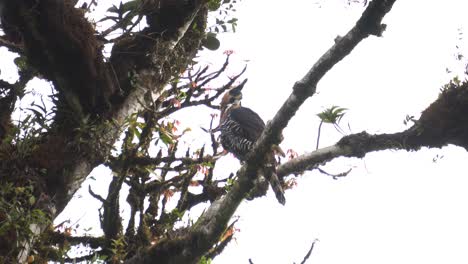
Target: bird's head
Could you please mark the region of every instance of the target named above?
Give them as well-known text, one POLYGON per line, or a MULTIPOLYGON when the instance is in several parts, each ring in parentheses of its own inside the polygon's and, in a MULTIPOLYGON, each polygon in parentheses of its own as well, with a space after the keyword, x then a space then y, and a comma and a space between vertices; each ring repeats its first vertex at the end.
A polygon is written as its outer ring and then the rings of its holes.
POLYGON ((241 105, 242 93, 242 89, 247 81, 247 79, 245 79, 241 84, 228 90, 224 95, 222 98, 220 106, 221 106, 221 111, 224 112, 228 109, 234 108, 239 106, 241 105))

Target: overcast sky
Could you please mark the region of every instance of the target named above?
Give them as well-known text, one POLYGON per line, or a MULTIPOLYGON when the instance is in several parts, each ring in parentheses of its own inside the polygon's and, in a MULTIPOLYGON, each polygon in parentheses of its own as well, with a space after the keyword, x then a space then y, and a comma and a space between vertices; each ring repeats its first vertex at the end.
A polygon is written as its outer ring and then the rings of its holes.
MULTIPOLYGON (((345 178, 335 180, 318 172, 306 173, 298 178, 298 186, 286 192, 287 206, 280 206, 271 194, 266 198, 244 203, 239 209, 236 239, 214 263, 247 263, 250 257, 255 264, 300 262, 314 240, 319 239, 308 263, 358 263, 362 264, 387 263, 468 263, 468 203, 467 152, 455 146, 409 153, 402 151, 387 151, 369 154, 363 159, 337 159, 323 167, 329 173, 340 173, 352 168, 352 172, 345 178)), ((466 39, 459 39, 459 33, 468 30, 467 3, 462 0, 440 1, 398 0, 384 21, 388 26, 383 38, 370 37, 359 44, 353 52, 329 72, 318 85, 317 94, 305 103, 284 133, 283 149, 293 149, 300 154, 314 149, 319 121, 316 115, 325 108, 336 105, 350 109, 342 121, 342 128, 348 133, 356 133, 364 130, 370 133, 389 133, 403 130, 407 127, 402 123, 406 115, 419 116, 421 111, 437 98, 440 87, 450 79, 463 63, 455 61, 456 46, 467 47, 466 39), (449 75, 446 71, 447 67, 453 71, 449 75)), ((239 22, 236 34, 225 34, 222 38, 222 47, 216 52, 203 53, 205 62, 222 59, 223 50, 234 49, 230 71, 234 75, 247 61, 249 81, 244 89, 243 104, 255 110, 266 120, 270 119, 289 94, 292 86, 332 44, 336 36, 345 34, 359 17, 364 8, 358 4, 348 6, 345 0, 314 1, 310 0, 243 0, 238 7, 239 22)), ((90 182, 96 192, 105 195, 110 177, 105 177, 108 172, 101 169, 91 173, 100 183, 90 179, 76 195, 75 199, 56 222, 72 217, 83 229, 96 222, 99 203, 88 196, 87 187, 90 182)), ((180 114, 182 124, 193 128, 205 125, 213 111, 205 109, 206 119, 180 114)), ((324 147, 334 143, 342 137, 333 127, 324 126, 320 146, 324 147)), ((223 177, 240 166, 230 156, 219 161, 216 172, 223 177)), ((202 145, 208 138, 195 128, 190 143, 202 145)), ((8 75, 8 57, 4 57, 2 76, 8 75)))

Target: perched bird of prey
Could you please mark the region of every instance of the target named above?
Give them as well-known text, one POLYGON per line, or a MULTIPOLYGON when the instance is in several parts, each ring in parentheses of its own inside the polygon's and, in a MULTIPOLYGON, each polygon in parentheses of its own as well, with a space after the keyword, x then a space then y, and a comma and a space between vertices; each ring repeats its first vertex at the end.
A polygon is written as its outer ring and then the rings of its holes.
MULTIPOLYGON (((242 162, 246 161, 246 156, 251 150, 255 142, 260 136, 265 128, 265 124, 258 114, 248 108, 241 106, 242 95, 241 91, 247 80, 246 80, 238 86, 230 89, 224 95, 221 102, 221 112, 220 123, 216 130, 221 132, 220 140, 224 149, 231 153, 242 162)), ((281 204, 285 205, 285 200, 284 193, 279 180, 276 174, 276 161, 273 150, 267 155, 263 166, 259 172, 269 181, 277 199, 281 204)))

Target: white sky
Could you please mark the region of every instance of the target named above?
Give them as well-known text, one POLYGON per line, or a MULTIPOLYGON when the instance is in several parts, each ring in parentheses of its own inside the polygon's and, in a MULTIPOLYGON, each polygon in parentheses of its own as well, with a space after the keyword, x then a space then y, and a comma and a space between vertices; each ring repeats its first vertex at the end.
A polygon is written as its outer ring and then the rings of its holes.
MULTIPOLYGON (((443 149, 425 150, 417 152, 389 151, 368 154, 364 159, 337 159, 323 168, 332 174, 354 169, 348 176, 337 181, 317 172, 307 173, 298 178, 298 187, 286 192, 287 206, 280 206, 271 194, 267 198, 244 203, 239 209, 236 239, 214 263, 247 263, 250 257, 255 264, 268 263, 300 263, 314 239, 319 239, 308 263, 364 263, 468 263, 468 257, 468 168, 466 151, 456 147, 447 147, 443 149), (433 162, 436 155, 444 157, 433 162)), ((371 133, 389 133, 406 129, 403 120, 407 114, 416 116, 437 97, 439 90, 454 74, 446 74, 445 69, 457 70, 460 65, 455 61, 456 45, 467 47, 466 39, 458 40, 458 29, 468 30, 468 2, 452 0, 446 1, 398 0, 384 21, 388 26, 383 38, 370 37, 362 42, 352 53, 329 72, 319 84, 317 94, 306 102, 284 133, 285 139, 282 145, 285 150, 291 148, 300 153, 314 150, 319 120, 315 115, 325 108, 336 105, 350 109, 341 123, 345 131, 354 133, 365 130, 371 133)), ((248 83, 244 90, 243 104, 255 110, 266 120, 271 118, 290 92, 292 86, 333 43, 335 37, 346 33, 360 16, 363 7, 357 5, 347 6, 344 0, 327 0, 320 4, 312 0, 243 0, 239 6, 237 33, 223 35, 220 51, 207 53, 206 61, 222 57, 223 50, 234 49, 232 75, 248 61, 248 83)), ((82 229, 97 221, 98 203, 89 197, 86 185, 75 195, 84 199, 75 199, 56 222, 69 218, 78 219, 82 229)), ((104 195, 107 191, 107 170, 95 170, 92 174, 99 182, 89 181, 96 192, 104 195)), ((331 127, 323 126, 321 147, 333 144, 342 136, 331 127)), ((223 177, 239 165, 224 157, 218 164, 217 171, 223 177)), ((182 124, 192 127, 204 126, 212 111, 206 109, 207 119, 201 120, 181 116, 182 124)), ((201 145, 209 140, 194 129, 192 143, 201 145)))

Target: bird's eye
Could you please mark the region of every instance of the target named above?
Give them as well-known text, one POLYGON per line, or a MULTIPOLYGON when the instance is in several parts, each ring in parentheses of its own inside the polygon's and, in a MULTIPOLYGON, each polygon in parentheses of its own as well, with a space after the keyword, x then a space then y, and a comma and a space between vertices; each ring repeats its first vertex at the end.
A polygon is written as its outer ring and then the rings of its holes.
POLYGON ((229 103, 234 103, 235 102, 235 98, 233 97, 232 96, 229 100, 229 103))

